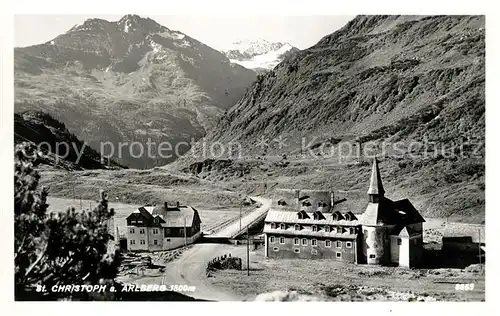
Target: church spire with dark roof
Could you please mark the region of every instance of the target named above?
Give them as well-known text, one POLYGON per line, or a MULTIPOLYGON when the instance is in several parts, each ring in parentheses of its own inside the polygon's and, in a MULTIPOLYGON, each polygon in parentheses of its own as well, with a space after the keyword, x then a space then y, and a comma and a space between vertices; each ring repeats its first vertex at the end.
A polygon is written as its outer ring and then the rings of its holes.
POLYGON ((377 202, 381 200, 384 196, 385 191, 383 187, 377 160, 376 157, 373 162, 370 183, 370 185, 367 194, 368 192, 370 202, 376 203, 377 202))

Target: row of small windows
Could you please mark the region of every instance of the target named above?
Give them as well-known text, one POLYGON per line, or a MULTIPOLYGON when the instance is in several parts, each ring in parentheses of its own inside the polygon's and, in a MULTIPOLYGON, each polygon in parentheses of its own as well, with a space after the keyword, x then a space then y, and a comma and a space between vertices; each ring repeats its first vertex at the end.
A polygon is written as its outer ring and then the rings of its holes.
MULTIPOLYGON (((336 252, 336 258, 337 258, 341 259, 342 257, 342 252, 336 252)), ((294 252, 296 253, 300 253, 300 249, 298 248, 294 248, 294 252)), ((279 252, 279 247, 273 247, 273 251, 278 252, 279 252)), ((313 249, 312 251, 311 249, 311 254, 316 254, 318 253, 317 250, 313 249)))
MULTIPOLYGON (((133 245, 135 245, 135 240, 130 240, 130 244, 133 245)), ((158 245, 158 240, 153 240, 153 244, 156 245, 158 245)), ((145 240, 140 240, 140 244, 143 245, 145 244, 145 240)))
MULTIPOLYGON (((307 246, 308 244, 308 239, 304 238, 300 239, 301 238, 294 238, 293 243, 294 245, 298 245, 307 246)), ((341 241, 336 241, 335 244, 336 248, 342 248, 343 246, 343 242, 341 241)), ((319 244, 318 243, 317 239, 312 239, 311 241, 311 245, 313 246, 317 246, 319 244)), ((352 242, 350 241, 346 241, 345 243, 345 247, 348 248, 352 248, 352 242)), ((331 247, 331 240, 325 240, 324 243, 325 243, 325 247, 331 247)), ((269 242, 271 243, 275 243, 275 239, 274 235, 269 237, 269 242)), ((281 244, 285 244, 285 238, 283 237, 279 237, 279 243, 281 244)))
MULTIPOLYGON (((312 230, 313 232, 317 232, 323 230, 326 232, 330 232, 339 233, 349 232, 350 234, 354 234, 356 233, 356 229, 355 227, 351 227, 345 228, 341 226, 332 227, 328 226, 322 226, 312 225, 312 230)), ((281 222, 281 224, 271 223, 271 229, 277 229, 279 226, 279 229, 286 230, 289 226, 281 222)), ((298 224, 294 224, 294 229, 298 231, 302 229, 302 225, 298 224)))
MULTIPOLYGON (((135 245, 135 240, 130 240, 130 244, 133 245, 135 245)), ((145 244, 145 240, 140 240, 140 244, 143 245, 145 244)))
MULTIPOLYGON (((152 231, 153 234, 159 234, 159 230, 157 228, 153 228, 152 231)), ((132 234, 136 233, 134 228, 130 228, 129 232, 132 234)), ((139 231, 140 234, 145 234, 145 229, 142 229, 142 227, 139 231)))

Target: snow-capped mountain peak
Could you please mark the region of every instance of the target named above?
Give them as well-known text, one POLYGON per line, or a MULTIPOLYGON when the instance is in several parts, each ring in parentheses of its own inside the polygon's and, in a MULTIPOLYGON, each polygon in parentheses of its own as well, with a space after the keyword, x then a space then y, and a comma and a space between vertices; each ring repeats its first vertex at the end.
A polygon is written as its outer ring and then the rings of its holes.
POLYGON ((289 52, 293 52, 299 50, 288 43, 273 42, 263 39, 257 40, 240 40, 233 42, 229 49, 223 52, 233 63, 236 63, 253 70, 262 69, 271 70, 279 63, 280 63, 289 52))

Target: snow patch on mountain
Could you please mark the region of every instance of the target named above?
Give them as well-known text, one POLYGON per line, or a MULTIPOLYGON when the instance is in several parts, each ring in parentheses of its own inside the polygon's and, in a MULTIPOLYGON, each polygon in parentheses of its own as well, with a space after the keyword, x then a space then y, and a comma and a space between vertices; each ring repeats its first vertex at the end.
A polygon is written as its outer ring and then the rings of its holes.
POLYGON ((153 50, 154 53, 157 53, 161 51, 162 47, 161 45, 157 43, 152 40, 150 40, 150 46, 153 50))
POLYGON ((130 28, 129 21, 126 21, 125 25, 124 26, 124 32, 127 33, 129 32, 129 26, 130 28))
POLYGON ((173 32, 173 35, 176 39, 181 40, 185 38, 185 34, 178 32, 173 32))

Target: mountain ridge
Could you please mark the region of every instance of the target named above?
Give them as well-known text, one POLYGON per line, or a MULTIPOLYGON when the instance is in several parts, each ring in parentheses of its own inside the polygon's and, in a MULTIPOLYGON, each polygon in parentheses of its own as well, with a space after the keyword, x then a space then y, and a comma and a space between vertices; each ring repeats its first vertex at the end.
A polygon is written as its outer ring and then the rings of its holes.
POLYGON ((316 45, 301 51, 277 65, 272 71, 260 76, 243 97, 187 155, 165 168, 185 170, 203 178, 223 181, 230 186, 252 192, 270 193, 276 187, 339 190, 350 197, 343 207, 358 209, 364 208, 370 161, 376 154, 379 158, 387 191, 394 198, 409 198, 426 217, 454 217, 462 221, 484 222, 485 60, 485 39, 484 16, 358 16, 341 29, 322 38, 316 45), (239 154, 212 155, 201 150, 212 143, 238 144, 239 154), (224 168, 216 167, 223 162, 224 168))
POLYGON ((76 170, 107 169, 121 169, 124 167, 113 161, 101 160, 101 155, 91 148, 87 146, 73 134, 69 132, 65 125, 44 112, 28 111, 20 113, 14 113, 14 142, 16 145, 25 142, 32 144, 39 150, 39 161, 43 164, 57 169, 76 170))
MULTIPOLYGON (((217 118, 240 98, 255 77, 255 72, 233 64, 221 53, 179 31, 173 31, 148 18, 142 18, 136 15, 127 15, 115 22, 98 19, 89 19, 45 43, 22 48, 15 48, 15 111, 38 110, 47 112, 66 124, 71 131, 98 150, 103 142, 112 142, 116 146, 121 142, 139 142, 143 144, 152 138, 156 143, 167 141, 173 146, 181 142, 190 142, 203 136, 217 118)), ((134 158, 128 151, 119 161, 133 167, 144 168, 167 162, 175 158, 134 158)))

